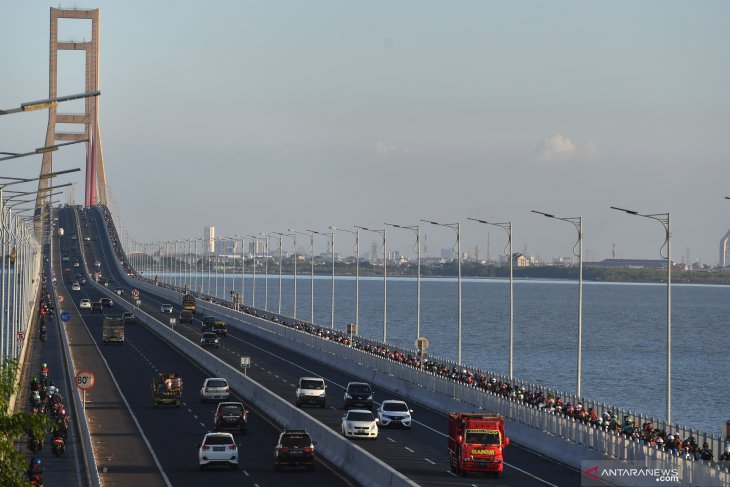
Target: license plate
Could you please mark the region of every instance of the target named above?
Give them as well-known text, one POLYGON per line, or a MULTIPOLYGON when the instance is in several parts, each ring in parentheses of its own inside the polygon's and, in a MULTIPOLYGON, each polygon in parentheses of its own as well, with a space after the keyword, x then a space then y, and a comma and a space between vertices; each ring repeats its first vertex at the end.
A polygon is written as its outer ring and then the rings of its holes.
POLYGON ((301 456, 302 454, 302 452, 300 451, 290 451, 290 455, 293 456, 301 456))
POLYGON ((213 451, 218 451, 216 452, 225 451, 225 447, 213 447, 213 451))

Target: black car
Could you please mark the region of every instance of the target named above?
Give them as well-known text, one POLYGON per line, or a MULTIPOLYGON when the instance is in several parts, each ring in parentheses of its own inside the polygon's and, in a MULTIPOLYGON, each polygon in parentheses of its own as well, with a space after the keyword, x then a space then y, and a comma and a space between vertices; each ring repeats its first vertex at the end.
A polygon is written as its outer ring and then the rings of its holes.
POLYGON ((103 306, 101 302, 92 302, 91 307, 91 313, 103 313, 103 306))
POLYGON ((352 407, 362 407, 363 409, 372 410, 373 404, 373 392, 371 387, 368 383, 360 382, 349 382, 344 395, 344 409, 349 409, 352 407))
POLYGON ((247 416, 248 412, 242 403, 238 402, 219 402, 213 421, 214 423, 214 431, 229 430, 233 429, 238 430, 244 435, 247 431, 247 416))
POLYGON ((280 435, 275 447, 274 458, 274 471, 280 471, 284 466, 297 467, 301 466, 305 467, 310 471, 314 470, 315 454, 315 446, 306 430, 284 430, 280 435))
POLYGON ((201 337, 201 346, 205 348, 206 347, 212 347, 219 348, 220 339, 216 333, 212 332, 204 332, 201 337))
POLYGON ((205 331, 212 328, 216 320, 214 317, 210 316, 204 316, 202 320, 202 326, 201 331, 205 331))
POLYGON ((225 322, 221 321, 215 321, 213 324, 212 328, 213 332, 214 332, 219 335, 227 336, 227 325, 225 322))
POLYGON ((112 299, 108 298, 101 298, 100 301, 102 305, 104 308, 108 308, 113 306, 113 302, 112 299))
POLYGON ((182 323, 187 323, 185 322, 192 324, 193 322, 193 313, 189 310, 182 310, 180 313, 179 322, 182 323))

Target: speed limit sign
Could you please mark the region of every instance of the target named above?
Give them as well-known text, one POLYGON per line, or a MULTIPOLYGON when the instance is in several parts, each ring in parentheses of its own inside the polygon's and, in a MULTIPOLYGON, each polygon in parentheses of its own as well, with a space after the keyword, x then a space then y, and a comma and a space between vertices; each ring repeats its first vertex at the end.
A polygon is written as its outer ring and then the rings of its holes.
POLYGON ((58 295, 57 297, 58 303, 62 303, 64 299, 65 298, 61 295, 58 295))
POLYGON ((138 298, 139 298, 140 294, 139 290, 135 289, 132 290, 132 295, 135 299, 138 298))
POLYGON ((76 379, 76 384, 78 388, 85 391, 93 388, 95 379, 94 374, 90 371, 80 371, 76 374, 75 381, 76 379))

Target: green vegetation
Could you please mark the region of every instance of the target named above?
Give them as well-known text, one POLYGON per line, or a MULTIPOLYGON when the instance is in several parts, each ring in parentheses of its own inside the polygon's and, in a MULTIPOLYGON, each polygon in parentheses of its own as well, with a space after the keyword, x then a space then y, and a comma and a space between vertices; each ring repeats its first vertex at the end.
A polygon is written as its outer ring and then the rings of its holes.
POLYGON ((32 414, 22 411, 10 414, 10 402, 11 398, 20 385, 15 382, 19 365, 15 362, 7 359, 0 365, 0 485, 7 486, 27 486, 32 485, 24 478, 28 465, 23 452, 14 450, 14 442, 23 439, 29 430, 38 437, 45 436, 48 427, 52 424, 47 415, 32 414))

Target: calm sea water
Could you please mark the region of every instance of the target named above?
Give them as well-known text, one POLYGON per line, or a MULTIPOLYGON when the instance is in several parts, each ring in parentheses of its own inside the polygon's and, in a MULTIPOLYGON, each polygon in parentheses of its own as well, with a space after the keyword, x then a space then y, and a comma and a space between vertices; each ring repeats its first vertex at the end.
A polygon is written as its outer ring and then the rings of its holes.
MULTIPOLYGON (((582 390, 584 397, 661 418, 665 415, 666 387, 666 285, 583 282, 583 344, 582 390)), ((672 285, 672 414, 674 422, 709 432, 719 433, 730 412, 730 286, 688 285, 672 285)), ((576 375, 578 284, 571 281, 519 280, 514 282, 514 375, 520 379, 568 392, 576 391, 576 375)), ((509 281, 493 279, 463 279, 462 284, 462 360, 465 364, 500 373, 508 373, 509 307, 509 281)), ((421 298, 421 334, 430 340, 430 356, 455 360, 457 355, 457 279, 422 279, 421 298)), ((389 344, 413 349, 416 336, 416 279, 388 278, 387 336, 389 344)), ((360 277, 360 336, 383 340, 383 279, 374 277, 360 277)), ((355 319, 355 277, 336 277, 335 282, 335 328, 342 330, 355 319)), ((323 326, 330 326, 331 277, 315 276, 314 321, 323 326)), ((310 276, 299 275, 297 279, 297 318, 310 320, 310 276)), ((294 315, 293 275, 282 278, 281 314, 294 315)), ((268 280, 268 310, 276 312, 279 306, 279 277, 271 274, 268 280)), ((263 309, 266 303, 265 275, 256 273, 256 307, 263 309)), ((241 276, 228 275, 225 280, 225 293, 229 297, 231 289, 241 292, 241 276)), ((254 286, 251 274, 245 280, 245 303, 251 306, 254 286)), ((217 293, 223 298, 224 280, 219 274, 217 293)), ((215 294, 215 279, 211 278, 210 294, 215 294)), ((207 275, 202 278, 203 291, 207 291, 207 275)))

